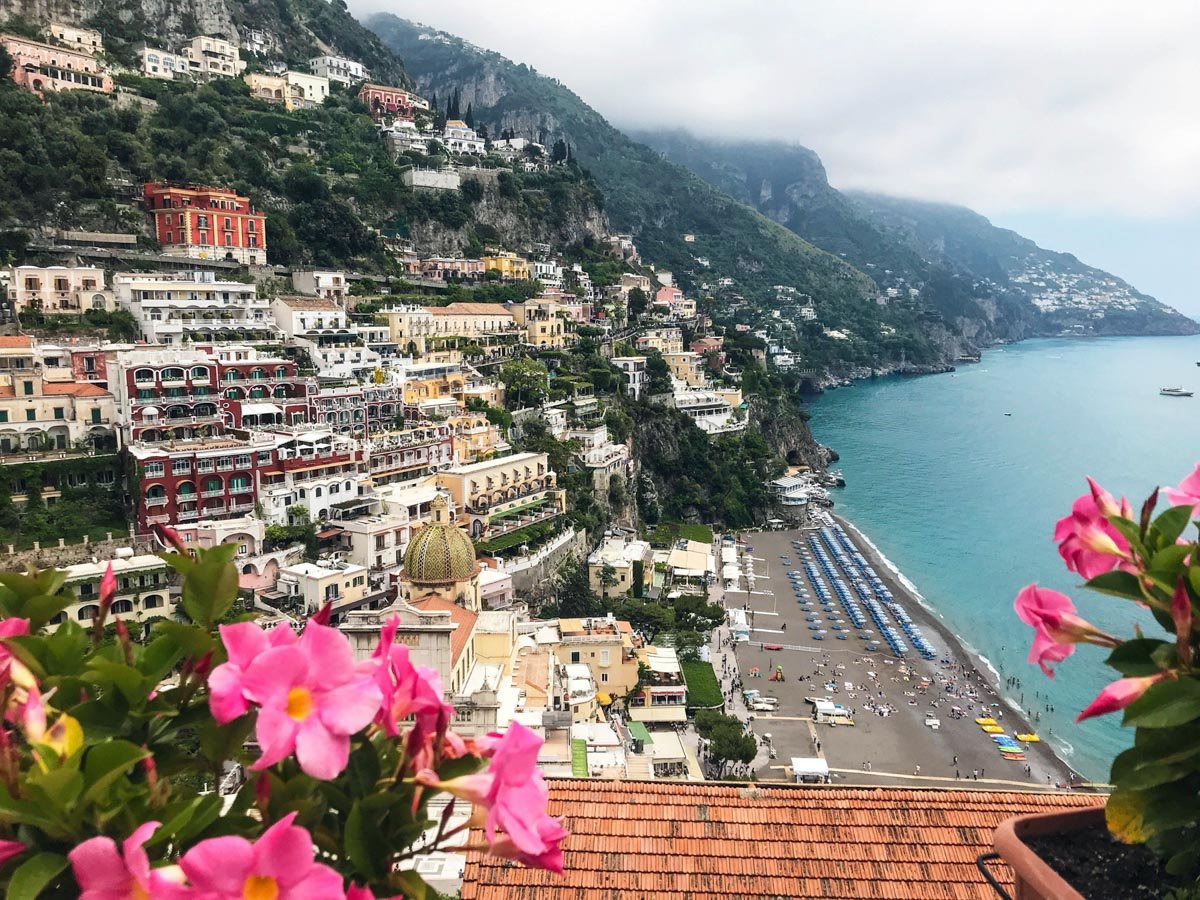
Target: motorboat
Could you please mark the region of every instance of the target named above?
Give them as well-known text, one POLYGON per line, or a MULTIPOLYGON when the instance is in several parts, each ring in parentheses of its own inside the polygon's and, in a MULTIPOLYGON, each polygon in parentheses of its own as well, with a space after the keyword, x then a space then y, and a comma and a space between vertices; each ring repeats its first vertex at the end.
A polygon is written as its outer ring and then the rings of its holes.
POLYGON ((1160 389, 1160 395, 1171 397, 1192 397, 1194 392, 1186 390, 1181 387, 1165 387, 1160 389))

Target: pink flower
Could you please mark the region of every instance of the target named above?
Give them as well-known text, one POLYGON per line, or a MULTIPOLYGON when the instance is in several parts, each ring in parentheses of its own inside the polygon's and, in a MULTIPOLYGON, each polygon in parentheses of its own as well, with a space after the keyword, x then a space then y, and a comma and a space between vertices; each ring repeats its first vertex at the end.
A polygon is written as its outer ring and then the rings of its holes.
POLYGON ((164 548, 169 546, 184 556, 191 556, 192 553, 180 536, 173 528, 159 524, 151 525, 153 534, 164 548))
POLYGON ((0 840, 0 866, 23 853, 28 846, 18 841, 0 840))
POLYGON ((106 569, 99 586, 99 603, 102 613, 107 613, 111 607, 116 595, 117 589, 117 581, 114 571, 112 562, 109 561, 106 569))
POLYGON ((416 739, 418 743, 427 735, 445 731, 454 709, 443 701, 444 692, 437 672, 430 668, 413 666, 410 661, 408 645, 395 643, 395 635, 400 623, 399 616, 392 616, 382 628, 380 642, 372 657, 379 662, 375 670, 375 680, 383 699, 376 721, 391 738, 399 736, 399 721, 413 715, 416 720, 415 728, 423 736, 416 739))
POLYGON ((1173 506, 1189 506, 1194 507, 1200 504, 1200 463, 1198 463, 1192 472, 1175 488, 1166 488, 1166 494, 1169 501, 1173 506))
POLYGON ((0 685, 4 684, 11 676, 11 669, 15 658, 12 653, 2 641, 3 639, 29 634, 29 620, 20 618, 7 618, 0 621, 0 685))
POLYGON ((486 811, 485 835, 494 850, 499 839, 502 853, 510 858, 518 858, 527 864, 561 870, 561 853, 557 846, 567 835, 560 822, 546 815, 548 791, 543 777, 536 767, 538 754, 543 742, 536 734, 514 721, 496 745, 487 772, 465 775, 442 783, 434 771, 424 770, 415 776, 418 782, 469 800, 486 811), (503 838, 496 837, 499 830, 505 833, 503 838))
POLYGON ((1075 643, 1087 643, 1111 647, 1120 643, 1117 639, 1099 630, 1075 614, 1075 606, 1069 598, 1058 592, 1031 584, 1022 589, 1015 600, 1014 608, 1020 620, 1036 629, 1027 661, 1039 664, 1046 676, 1053 677, 1055 673, 1048 667, 1047 662, 1060 662, 1073 654, 1075 643))
POLYGON ((1167 677, 1167 673, 1161 673, 1153 676, 1122 678, 1107 685, 1100 693, 1077 717, 1077 722, 1099 715, 1103 715, 1123 709, 1143 694, 1153 684, 1167 677))
POLYGON ((210 708, 217 723, 224 724, 245 714, 250 709, 250 702, 241 689, 245 671, 258 657, 275 647, 291 646, 297 643, 298 638, 289 627, 279 626, 267 632, 254 622, 246 622, 219 626, 220 636, 228 654, 228 662, 216 668, 209 677, 210 708))
POLYGON ((197 844, 182 857, 180 865, 191 886, 193 895, 208 900, 320 900, 345 897, 341 876, 335 870, 314 861, 314 848, 310 834, 306 829, 292 825, 295 812, 274 823, 255 843, 238 836, 217 837, 197 844))
POLYGON ((174 895, 179 889, 171 877, 172 871, 160 869, 152 870, 143 846, 160 824, 152 821, 139 826, 122 844, 120 853, 113 839, 106 837, 96 837, 79 844, 68 854, 76 881, 81 890, 80 900, 143 900, 174 895))
POLYGON ((1185 666, 1191 666, 1192 656, 1191 634, 1193 622, 1193 615, 1191 601, 1184 579, 1180 578, 1178 582, 1172 600, 1171 613, 1175 628, 1177 656, 1181 664, 1185 666))
POLYGON ((1108 520, 1109 516, 1132 517, 1132 508, 1124 497, 1119 504, 1092 479, 1087 479, 1092 492, 1078 498, 1073 505, 1071 514, 1056 522, 1054 539, 1059 545, 1059 552, 1069 569, 1088 579, 1109 571, 1129 557, 1129 543, 1108 520))
MULTIPOLYGON (((370 887, 362 887, 352 884, 348 889, 345 896, 345 900, 377 900, 370 887)), ((378 900, 387 900, 387 898, 378 898, 378 900)))
POLYGON ((309 623, 299 641, 271 647, 256 657, 243 669, 229 672, 220 679, 222 695, 227 698, 240 689, 241 697, 259 707, 255 733, 264 753, 251 767, 257 770, 265 769, 295 752, 301 768, 314 778, 332 779, 347 766, 351 735, 367 726, 379 710, 382 696, 370 673, 357 668, 348 640, 337 629, 309 623))

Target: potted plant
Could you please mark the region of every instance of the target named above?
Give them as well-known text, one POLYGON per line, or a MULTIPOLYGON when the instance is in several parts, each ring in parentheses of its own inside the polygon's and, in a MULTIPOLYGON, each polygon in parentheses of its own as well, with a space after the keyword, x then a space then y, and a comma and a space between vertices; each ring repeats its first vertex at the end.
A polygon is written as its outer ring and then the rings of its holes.
POLYGON ((1054 538, 1068 569, 1086 579, 1084 587, 1142 608, 1148 632, 1139 624, 1126 640, 1106 633, 1079 616, 1068 596, 1031 584, 1020 591, 1015 602, 1016 614, 1035 631, 1028 659, 1053 678, 1051 664, 1066 660, 1080 643, 1105 648, 1107 665, 1119 675, 1077 716, 1077 721, 1123 710, 1123 726, 1134 729, 1134 745, 1114 758, 1110 779, 1115 788, 1104 809, 1022 817, 1003 823, 996 833, 995 848, 1016 872, 1018 898, 1161 896, 1171 889, 1176 897, 1200 897, 1200 666, 1196 665, 1200 631, 1200 543, 1194 520, 1200 500, 1200 465, 1177 487, 1164 491, 1169 507, 1156 515, 1160 492, 1156 490, 1136 514, 1126 498, 1119 501, 1089 478, 1089 492, 1075 501, 1071 513, 1057 523, 1054 538))
POLYGON ((471 827, 482 827, 489 853, 561 872, 564 828, 546 814, 547 787, 535 767, 541 739, 515 722, 505 733, 463 738, 449 727, 453 715, 435 672, 411 665, 406 645, 395 643, 398 618, 382 625, 379 646, 368 660, 356 660, 346 636, 328 625, 329 606, 295 630, 284 624, 267 631, 250 617, 230 617, 238 586, 233 544, 194 552, 163 528, 164 559, 182 578, 176 621, 158 620, 145 643, 132 640, 123 622, 109 616, 117 587, 111 563, 101 583, 97 611, 86 627, 71 617, 51 625, 77 599, 56 570, 0 576, 0 885, 10 898, 274 898, 424 897, 426 887, 409 862, 471 827), (442 815, 431 821, 428 799, 440 791, 452 796, 442 815), (473 814, 460 825, 454 815, 455 803, 473 814))

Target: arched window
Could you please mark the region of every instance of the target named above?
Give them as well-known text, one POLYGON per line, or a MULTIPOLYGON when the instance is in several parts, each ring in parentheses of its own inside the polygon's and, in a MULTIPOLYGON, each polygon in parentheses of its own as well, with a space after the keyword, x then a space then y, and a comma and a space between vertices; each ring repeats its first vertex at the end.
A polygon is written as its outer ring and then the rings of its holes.
POLYGON ((276 378, 284 378, 288 377, 288 372, 286 367, 282 366, 278 366, 275 370, 275 374, 276 378))
POLYGON ((262 399, 268 397, 268 389, 264 386, 260 385, 256 385, 249 390, 249 399, 262 399))
POLYGON ((153 383, 155 379, 155 372, 151 369, 142 368, 135 371, 134 378, 136 383, 153 383))
POLYGON ((175 380, 183 380, 185 377, 185 372, 180 368, 172 367, 163 370, 162 374, 162 378, 164 381, 175 380))
POLYGON ((314 489, 313 494, 314 492, 314 497, 318 498, 322 496, 322 488, 318 486, 314 489))
POLYGON ((229 382, 235 382, 239 380, 240 374, 235 369, 229 369, 222 376, 222 380, 229 382))
POLYGON ((180 499, 187 497, 194 497, 196 490, 195 484, 191 481, 182 481, 177 486, 177 494, 180 499))
POLYGON ((159 595, 153 594, 145 598, 143 602, 143 607, 146 609, 159 608, 164 606, 164 599, 159 595))
POLYGON ((100 607, 96 604, 88 604, 80 608, 77 612, 77 619, 81 621, 89 621, 98 615, 100 607))
POLYGON ((224 488, 224 483, 220 477, 212 477, 205 480, 204 485, 204 490, 206 493, 219 492, 223 492, 224 488))
POLYGON ((191 374, 194 379, 207 379, 209 375, 207 368, 203 366, 192 367, 191 374))
POLYGON ((267 372, 261 367, 256 367, 251 371, 250 376, 251 380, 259 381, 267 379, 267 372))
POLYGON ((235 475, 230 478, 230 491, 245 491, 250 489, 250 477, 247 475, 235 475))
POLYGON ((111 609, 114 614, 125 614, 132 613, 134 609, 132 601, 126 599, 122 599, 113 603, 111 609))
POLYGON ((164 486, 160 484, 156 484, 151 486, 147 489, 146 496, 148 500, 158 500, 165 499, 166 495, 164 486))

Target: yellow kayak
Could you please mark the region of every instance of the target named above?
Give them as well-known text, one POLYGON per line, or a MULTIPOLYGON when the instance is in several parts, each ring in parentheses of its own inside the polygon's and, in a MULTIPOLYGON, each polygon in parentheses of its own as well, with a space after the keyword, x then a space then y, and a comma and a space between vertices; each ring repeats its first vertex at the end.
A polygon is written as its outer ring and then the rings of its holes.
POLYGON ((975 720, 978 725, 985 726, 993 726, 997 724, 996 720, 993 718, 978 718, 975 720))
POLYGON ((1016 737, 1019 742, 1032 743, 1040 742, 1040 738, 1037 734, 1017 734, 1016 737))
POLYGON ((989 734, 1003 734, 1005 730, 1001 727, 996 725, 986 725, 982 727, 982 731, 989 734))

